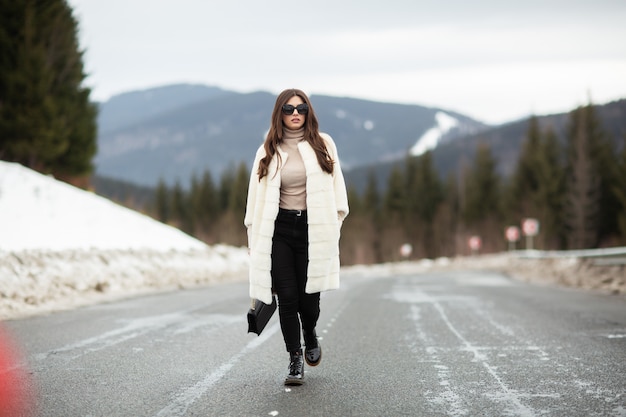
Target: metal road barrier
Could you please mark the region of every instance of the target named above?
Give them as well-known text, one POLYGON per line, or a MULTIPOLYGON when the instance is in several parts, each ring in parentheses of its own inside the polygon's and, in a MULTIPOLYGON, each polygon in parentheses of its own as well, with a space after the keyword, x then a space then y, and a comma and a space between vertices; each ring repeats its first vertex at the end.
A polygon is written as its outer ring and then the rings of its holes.
POLYGON ((512 255, 519 258, 534 259, 576 258, 579 259, 587 259, 595 266, 613 266, 626 265, 626 247, 615 247, 611 248, 591 249, 579 250, 557 251, 525 250, 512 251, 512 255))

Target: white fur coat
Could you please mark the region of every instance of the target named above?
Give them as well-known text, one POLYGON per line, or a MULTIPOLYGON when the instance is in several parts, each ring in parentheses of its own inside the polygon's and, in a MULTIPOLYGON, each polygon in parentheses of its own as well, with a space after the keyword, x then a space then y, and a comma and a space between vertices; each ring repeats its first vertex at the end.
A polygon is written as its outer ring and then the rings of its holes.
MULTIPOLYGON (((298 142, 298 149, 304 162, 306 174, 306 195, 309 241, 308 253, 309 257, 306 292, 313 293, 339 288, 339 243, 341 224, 349 212, 346 188, 337 153, 336 146, 330 136, 322 133, 329 153, 335 163, 332 175, 323 171, 319 165, 314 151, 307 141, 298 142)), ((262 145, 257 151, 251 172, 244 223, 248 231, 248 244, 250 251, 250 266, 249 271, 250 297, 270 304, 272 300, 271 255, 274 224, 279 208, 281 172, 277 155, 274 156, 268 167, 268 174, 259 182, 257 173, 259 162, 266 154, 262 145)), ((284 164, 289 155, 277 147, 284 164)))

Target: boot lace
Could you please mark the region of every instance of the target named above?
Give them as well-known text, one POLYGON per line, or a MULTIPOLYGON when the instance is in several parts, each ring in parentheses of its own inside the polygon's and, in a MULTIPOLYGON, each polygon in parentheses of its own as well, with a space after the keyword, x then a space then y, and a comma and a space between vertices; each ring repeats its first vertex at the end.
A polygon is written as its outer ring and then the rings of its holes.
POLYGON ((302 355, 300 354, 293 354, 291 358, 289 368, 289 374, 292 375, 296 375, 301 374, 302 360, 302 355))

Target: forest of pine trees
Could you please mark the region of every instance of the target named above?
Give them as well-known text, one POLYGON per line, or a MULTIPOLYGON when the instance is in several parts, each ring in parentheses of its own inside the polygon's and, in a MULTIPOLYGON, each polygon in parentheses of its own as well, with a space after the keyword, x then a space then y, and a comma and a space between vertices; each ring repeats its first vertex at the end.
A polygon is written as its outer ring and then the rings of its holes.
POLYGON ((205 171, 200 177, 194 175, 191 180, 191 190, 185 191, 178 181, 174 186, 168 187, 161 179, 156 189, 154 206, 146 209, 151 215, 160 221, 174 226, 210 244, 223 243, 240 246, 246 246, 247 238, 243 224, 249 179, 249 171, 243 162, 235 170, 224 172, 218 185, 209 171, 205 171))
MULTIPOLYGON (((497 162, 487 145, 478 146, 473 160, 446 178, 440 178, 434 166, 431 153, 407 158, 393 169, 386 185, 378 184, 373 172, 369 177, 366 189, 360 194, 353 189, 349 190, 350 214, 343 225, 341 247, 343 264, 389 262, 404 259, 399 247, 408 243, 413 250, 409 258, 416 259, 469 254, 468 240, 472 236, 481 236, 483 254, 508 250, 504 232, 508 225, 519 226, 523 218, 536 218, 540 225, 539 235, 534 238, 534 249, 554 250, 591 248, 626 244, 626 138, 621 138, 621 146, 603 130, 593 105, 589 104, 571 111, 567 135, 560 141, 551 129, 541 130, 535 116, 530 119, 525 141, 512 175, 503 179, 498 173, 497 162)), ((159 220, 172 224, 209 243, 246 244, 246 234, 242 223, 250 171, 242 163, 235 171, 225 173, 217 186, 208 172, 191 180, 191 190, 186 191, 178 184, 171 188, 160 182, 153 213, 159 220)), ((515 244, 518 249, 524 249, 524 239, 515 244)))
POLYGON ((19 163, 43 173, 50 173, 61 179, 85 186, 93 167, 92 161, 97 149, 96 106, 89 100, 90 90, 82 86, 85 76, 77 35, 77 23, 66 0, 0 0, 0 159, 19 163))

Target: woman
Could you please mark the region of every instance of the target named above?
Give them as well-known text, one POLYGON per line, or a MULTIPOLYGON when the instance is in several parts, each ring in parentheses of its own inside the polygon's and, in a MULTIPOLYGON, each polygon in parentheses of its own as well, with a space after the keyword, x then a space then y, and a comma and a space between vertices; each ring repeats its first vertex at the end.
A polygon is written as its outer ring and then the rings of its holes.
POLYGON ((299 89, 288 89, 278 95, 272 115, 270 129, 264 142, 257 151, 251 172, 244 223, 247 228, 250 254, 250 297, 268 304, 272 303, 272 291, 278 296, 280 324, 287 351, 290 355, 289 371, 284 385, 299 385, 303 384, 304 368, 301 340, 302 331, 305 347, 304 359, 311 367, 320 364, 322 351, 315 330, 320 311, 320 292, 339 288, 339 241, 341 224, 349 212, 345 183, 340 167, 335 144, 330 136, 319 132, 317 119, 307 95, 299 89))

